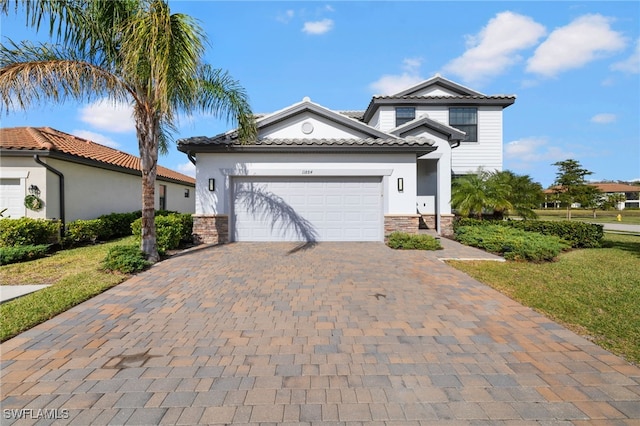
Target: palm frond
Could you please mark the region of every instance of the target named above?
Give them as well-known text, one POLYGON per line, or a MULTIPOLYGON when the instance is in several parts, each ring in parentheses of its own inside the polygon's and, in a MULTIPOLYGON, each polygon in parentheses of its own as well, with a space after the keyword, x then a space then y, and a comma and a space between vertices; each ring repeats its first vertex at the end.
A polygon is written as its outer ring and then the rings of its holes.
POLYGON ((117 75, 101 67, 88 62, 79 52, 45 44, 35 45, 27 41, 17 45, 13 43, 11 47, 0 45, 0 94, 4 110, 25 109, 36 103, 47 100, 61 102, 67 99, 92 100, 106 95, 117 101, 129 101, 130 90, 117 75))
POLYGON ((201 89, 198 94, 198 98, 194 99, 194 103, 199 106, 203 112, 209 112, 219 118, 223 118, 238 125, 239 140, 243 141, 250 141, 255 139, 257 135, 257 129, 256 125, 246 92, 239 82, 231 77, 228 73, 222 70, 213 68, 208 65, 203 65, 200 69, 200 81, 201 89))

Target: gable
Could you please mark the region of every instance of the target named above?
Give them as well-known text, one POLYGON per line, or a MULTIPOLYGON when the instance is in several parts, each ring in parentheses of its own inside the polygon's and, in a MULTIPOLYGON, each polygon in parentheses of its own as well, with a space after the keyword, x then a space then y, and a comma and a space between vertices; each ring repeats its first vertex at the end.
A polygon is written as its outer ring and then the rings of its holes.
POLYGON ((438 73, 435 76, 420 83, 395 94, 392 96, 483 96, 483 94, 442 77, 438 73))
POLYGON ((258 128, 258 139, 268 138, 307 139, 366 138, 388 138, 393 136, 380 131, 357 120, 336 112, 310 101, 310 99, 305 97, 302 102, 293 105, 284 109, 260 118, 256 123, 258 128))
POLYGON ((362 129, 339 122, 310 110, 305 110, 296 114, 265 126, 259 127, 258 135, 258 139, 269 138, 292 139, 330 139, 353 138, 368 138, 373 136, 370 132, 366 132, 362 129))

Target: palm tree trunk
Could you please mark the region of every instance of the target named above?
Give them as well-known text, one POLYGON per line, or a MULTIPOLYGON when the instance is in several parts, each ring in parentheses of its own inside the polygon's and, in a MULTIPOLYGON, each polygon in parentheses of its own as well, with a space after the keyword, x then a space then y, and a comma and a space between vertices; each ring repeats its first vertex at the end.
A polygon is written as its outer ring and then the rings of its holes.
POLYGON ((147 122, 139 123, 137 130, 141 162, 142 182, 142 228, 141 249, 145 254, 149 262, 156 263, 159 259, 159 255, 157 250, 157 246, 155 222, 155 185, 157 173, 158 145, 157 139, 155 136, 157 125, 150 118, 147 122))

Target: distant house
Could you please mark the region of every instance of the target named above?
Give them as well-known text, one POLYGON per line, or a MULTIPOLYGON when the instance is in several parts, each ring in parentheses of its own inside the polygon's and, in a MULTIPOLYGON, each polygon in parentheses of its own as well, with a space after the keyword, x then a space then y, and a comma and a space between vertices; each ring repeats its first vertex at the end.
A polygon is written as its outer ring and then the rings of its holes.
MULTIPOLYGON (((138 157, 47 127, 0 128, 0 211, 4 210, 3 217, 18 218, 22 217, 60 219, 67 222, 79 219, 93 219, 112 212, 129 212, 141 209, 142 199, 140 161, 138 157), (39 210, 27 209, 24 198, 29 195, 37 195, 44 203, 39 210)), ((155 208, 191 213, 195 212, 195 179, 158 165, 158 171, 155 194, 155 208)))
POLYGON ((234 130, 212 137, 191 137, 178 141, 178 149, 186 154, 196 165, 197 194, 194 233, 197 239, 209 243, 232 241, 382 241, 392 231, 418 232, 420 219, 430 228, 444 235, 452 233, 451 176, 473 173, 480 167, 490 170, 502 170, 503 134, 503 110, 515 102, 515 95, 485 95, 437 75, 394 95, 373 97, 363 111, 333 110, 304 98, 299 102, 272 113, 257 117, 258 138, 243 144, 234 130))
MULTIPOLYGON (((616 207, 618 210, 622 210, 626 208, 640 208, 640 186, 626 184, 624 183, 600 182, 588 183, 588 185, 597 187, 605 198, 610 195, 619 194, 624 195, 625 200, 618 203, 616 207)), ((556 208, 560 205, 553 195, 557 193, 553 186, 543 191, 545 195, 545 202, 543 206, 545 208, 556 208)), ((574 206, 579 208, 579 203, 574 206)))

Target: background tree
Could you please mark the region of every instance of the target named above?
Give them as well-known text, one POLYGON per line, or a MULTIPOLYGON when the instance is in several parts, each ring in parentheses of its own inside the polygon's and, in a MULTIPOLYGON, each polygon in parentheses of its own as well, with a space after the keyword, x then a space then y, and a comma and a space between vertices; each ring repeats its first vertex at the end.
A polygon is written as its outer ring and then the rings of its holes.
POLYGON ((624 193, 611 193, 613 194, 608 194, 606 200, 606 209, 611 208, 618 210, 620 209, 619 207, 620 203, 624 203, 626 201, 626 197, 624 193))
POLYGON ((566 219, 571 220, 571 208, 573 203, 588 202, 591 187, 586 183, 585 176, 591 175, 593 172, 584 169, 578 161, 571 159, 558 162, 552 164, 559 168, 554 182, 554 190, 563 204, 565 204, 567 211, 566 219))
POLYGON ((579 201, 582 207, 592 210, 593 219, 597 218, 597 210, 599 209, 606 210, 608 207, 609 209, 607 199, 597 187, 590 185, 586 185, 583 194, 580 196, 579 201))
MULTIPOLYGON (((86 101, 106 96, 115 102, 124 101, 132 106, 141 161, 142 187, 142 237, 141 248, 152 263, 158 260, 154 218, 155 208, 155 188, 158 154, 167 150, 178 122, 179 114, 189 115, 198 112, 206 112, 238 123, 240 140, 246 141, 255 138, 257 131, 247 96, 243 88, 225 72, 202 62, 207 38, 198 23, 187 14, 171 14, 166 0, 76 0, 36 1, 24 0, 14 5, 22 4, 26 12, 27 24, 38 29, 43 19, 49 23, 49 32, 58 45, 9 42, 0 46, 0 95, 7 111, 16 108, 24 109, 39 101, 61 102, 69 98, 86 101)), ((11 10, 8 0, 0 0, 1 11, 6 14, 11 10)))

